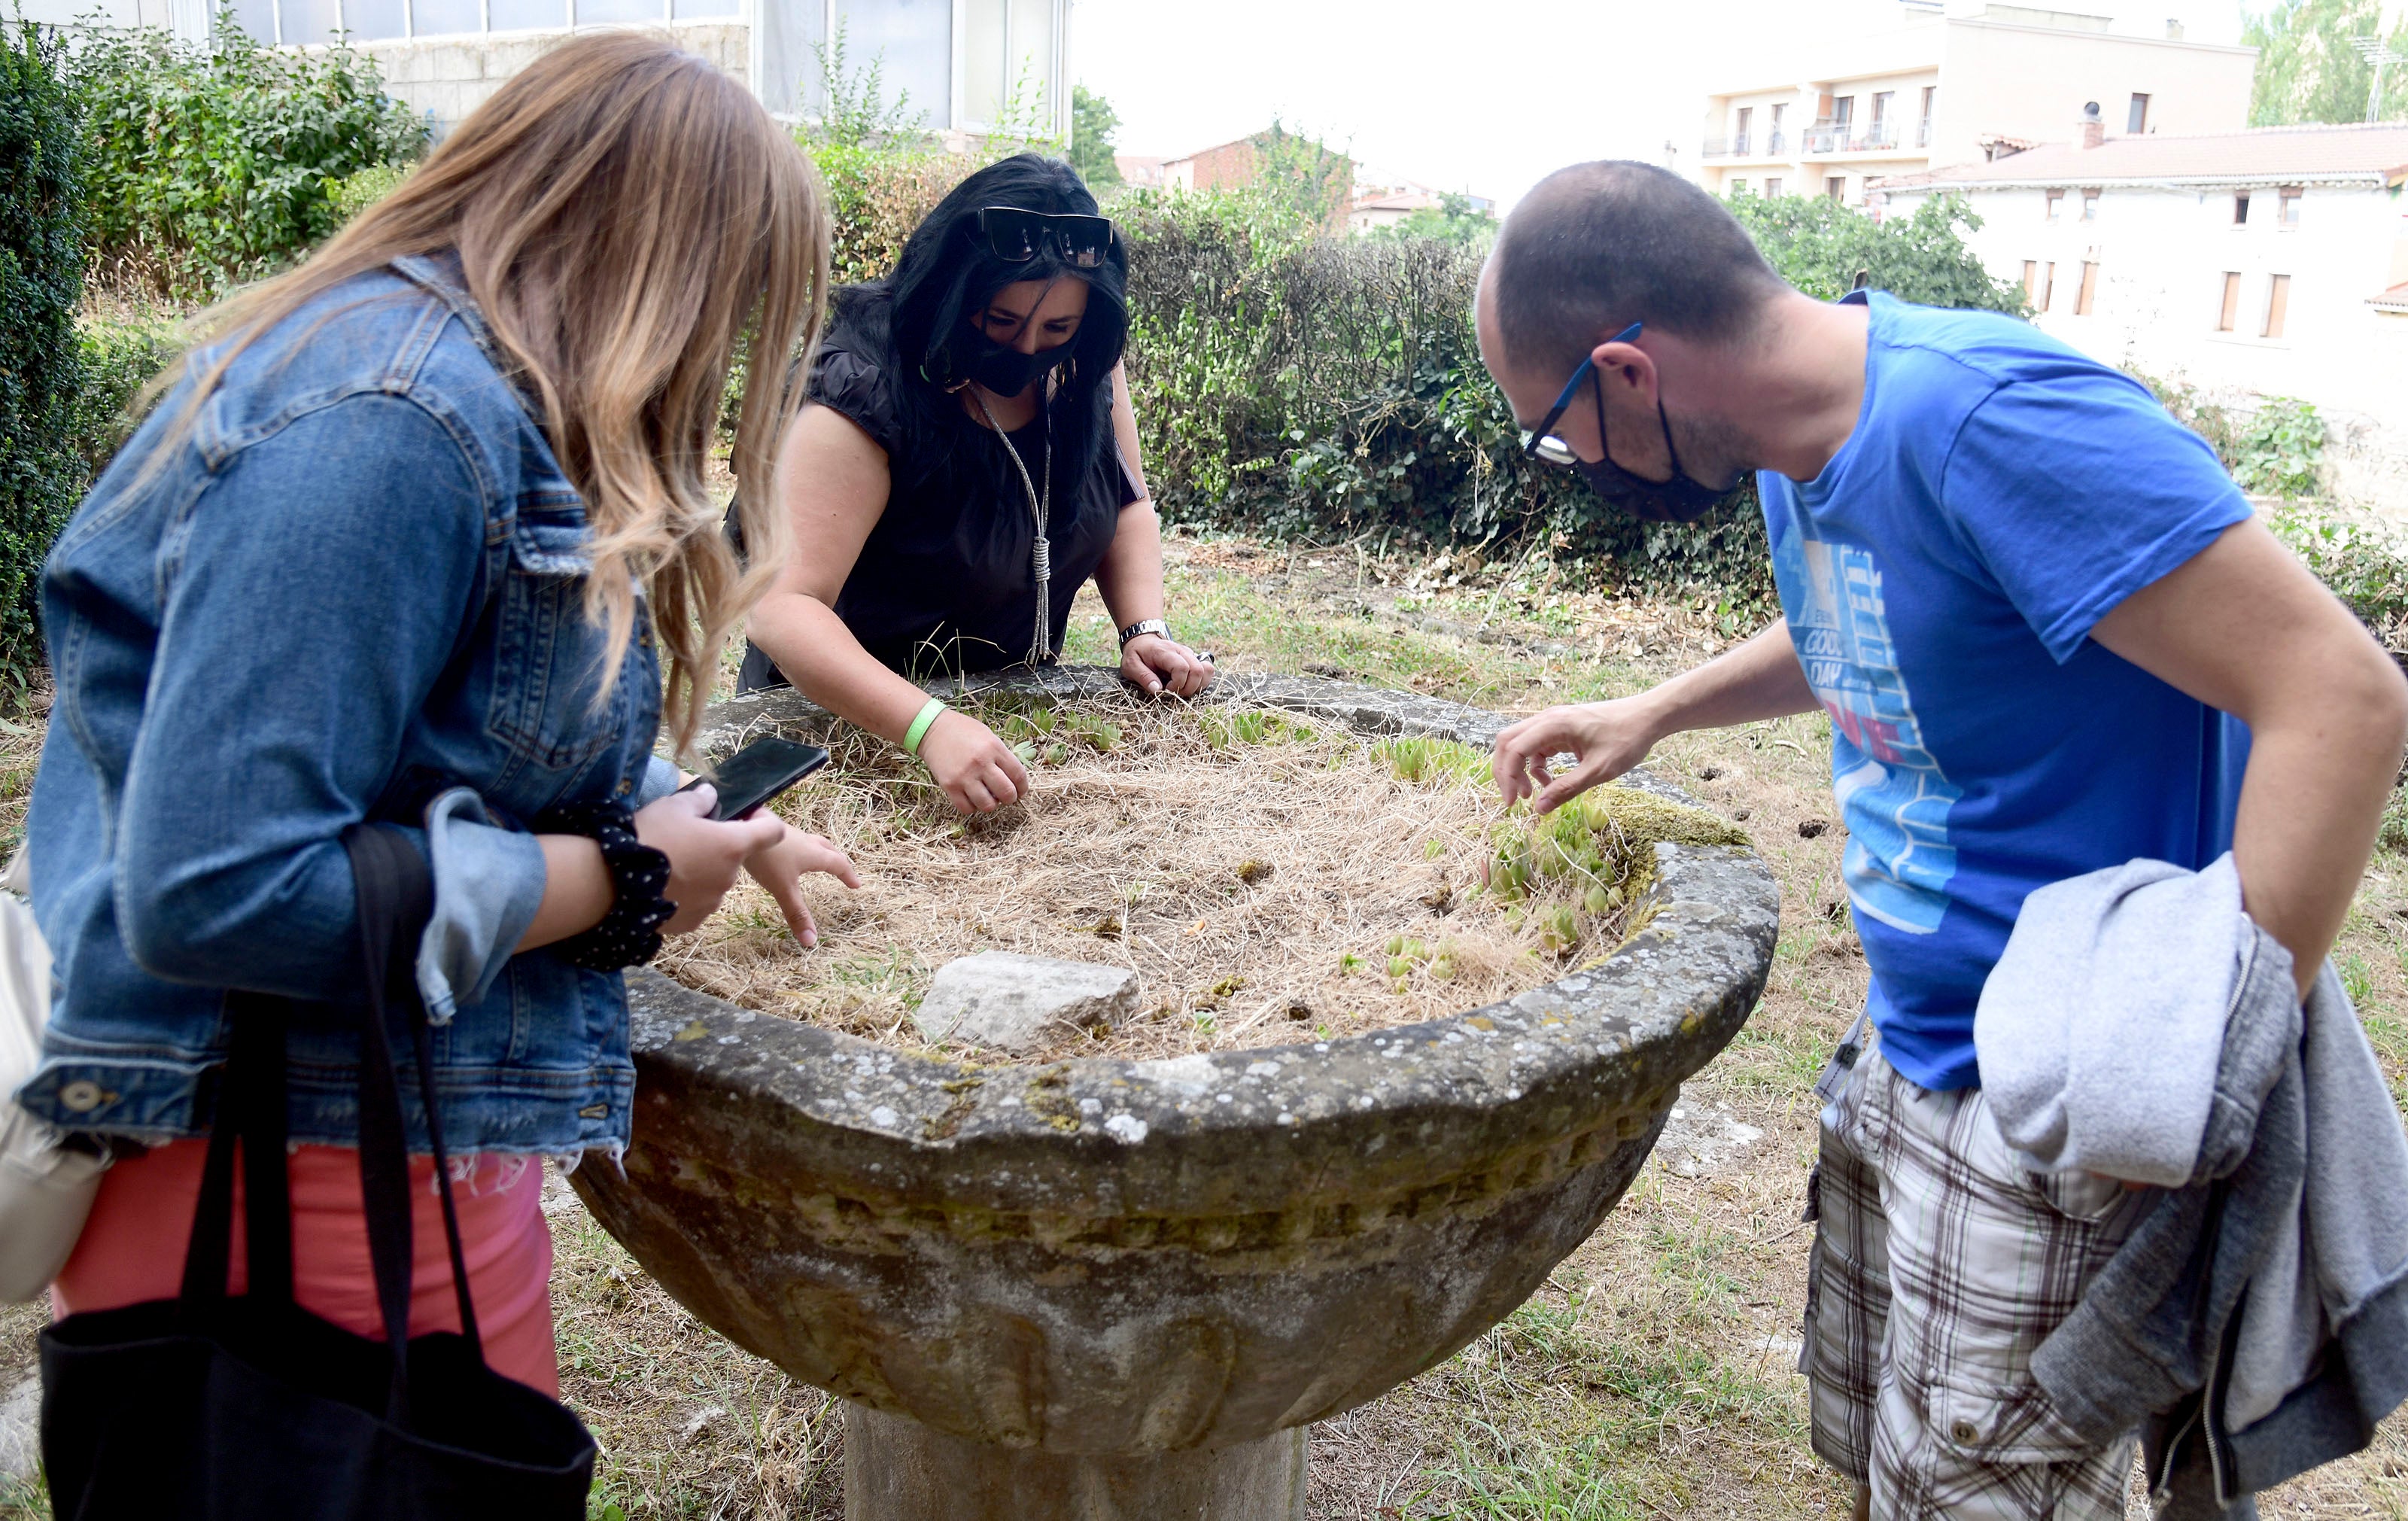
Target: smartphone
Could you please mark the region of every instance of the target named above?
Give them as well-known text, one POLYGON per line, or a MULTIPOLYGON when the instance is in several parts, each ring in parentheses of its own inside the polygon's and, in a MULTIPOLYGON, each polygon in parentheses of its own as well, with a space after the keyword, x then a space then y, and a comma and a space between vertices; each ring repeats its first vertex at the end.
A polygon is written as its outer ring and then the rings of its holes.
POLYGON ((829 753, 823 747, 770 737, 754 741, 718 767, 716 778, 697 778, 679 790, 686 792, 709 780, 717 790, 717 801, 710 817, 721 822, 738 819, 754 811, 827 764, 829 753))

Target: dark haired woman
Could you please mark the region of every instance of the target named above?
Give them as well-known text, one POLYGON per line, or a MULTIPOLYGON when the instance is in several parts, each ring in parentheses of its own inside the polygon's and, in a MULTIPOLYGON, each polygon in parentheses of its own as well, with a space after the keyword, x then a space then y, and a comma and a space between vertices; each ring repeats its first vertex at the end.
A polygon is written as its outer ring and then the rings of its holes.
POLYGON ((1028 779, 1008 745, 978 721, 930 698, 904 674, 987 670, 1056 656, 1078 588, 1092 576, 1120 632, 1123 678, 1147 693, 1194 696, 1211 680, 1210 664, 1170 639, 1165 621, 1159 524, 1139 472, 1135 419, 1120 361, 1126 330, 1124 245, 1072 168, 1027 153, 982 169, 951 193, 910 237, 891 278, 840 290, 810 386, 810 400, 781 453, 779 486, 794 536, 782 573, 752 615, 744 683, 751 690, 786 679, 827 710, 914 753, 962 812, 992 811, 1022 796, 1028 779))

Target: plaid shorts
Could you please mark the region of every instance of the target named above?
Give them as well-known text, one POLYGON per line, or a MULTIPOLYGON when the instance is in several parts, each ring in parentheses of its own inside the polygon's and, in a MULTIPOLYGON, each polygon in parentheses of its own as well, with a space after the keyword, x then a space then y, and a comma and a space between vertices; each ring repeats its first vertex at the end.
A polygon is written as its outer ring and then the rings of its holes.
POLYGON ((1869 1050, 1829 1084, 1808 1216, 1817 1219, 1799 1369, 1811 1379, 1813 1447, 1827 1462, 1871 1488, 1871 1515, 1884 1521, 1939 1516, 2121 1521, 2134 1445, 2129 1434, 2102 1447, 2086 1442, 2064 1426, 2030 1371, 2030 1357, 2129 1231, 2144 1196, 2092 1175, 2040 1176, 2017 1166, 1979 1090, 1926 1091, 1869 1050))

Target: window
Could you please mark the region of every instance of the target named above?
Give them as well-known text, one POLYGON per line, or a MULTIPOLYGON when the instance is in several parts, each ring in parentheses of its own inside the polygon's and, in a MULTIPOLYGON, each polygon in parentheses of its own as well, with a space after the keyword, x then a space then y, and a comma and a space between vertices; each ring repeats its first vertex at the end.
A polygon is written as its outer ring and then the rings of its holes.
POLYGON ((1854 96, 1840 96, 1834 101, 1831 117, 1832 123, 1840 139, 1839 148, 1843 151, 1853 120, 1854 96))
POLYGON ((1767 198, 1775 198, 1781 195, 1784 180, 1778 177, 1770 177, 1764 181, 1763 194, 1767 198))
POLYGON ((2055 223, 2060 220, 2062 204, 2065 193, 2062 189, 2050 190, 2045 193, 2045 219, 2048 222, 2055 223))
POLYGON ((2237 194, 2234 198, 2233 224, 2238 227, 2247 223, 2251 197, 2246 193, 2237 194))
POLYGON ((2083 191, 2080 220, 2085 222, 2096 222, 2098 204, 2101 194, 2097 188, 2083 191))
POLYGON ((1744 154, 1747 151, 1747 144, 1750 136, 1754 108, 1739 108, 1736 113, 1736 125, 1735 132, 1736 143, 1735 151, 1744 154))
POLYGON ((2127 130, 2128 135, 2140 135, 2146 132, 2150 94, 2134 93, 2130 97, 2127 130))
POLYGON ((2283 187, 2279 193, 2279 227, 2295 229, 2299 224, 2300 206, 2302 193, 2300 186, 2283 187))
POLYGON ((2216 332, 2231 332, 2235 329, 2243 276, 2238 272, 2228 271, 2223 274, 2220 307, 2215 327, 2216 332))
POLYGON ((328 42, 338 29, 355 42, 536 29, 566 29, 574 23, 661 22, 741 15, 740 0, 233 0, 233 20, 260 42, 299 46, 328 42))
POLYGON ((1927 147, 1930 144, 1936 108, 1937 86, 1927 86, 1922 90, 1920 117, 1917 129, 1916 147, 1927 147))
POLYGON ((2055 261, 2050 261, 2043 265, 2042 286, 2037 309, 2043 312, 2051 310, 2053 303, 2055 261))
POLYGON ((1893 125, 1891 119, 1891 107, 1895 92, 1877 92, 1871 97, 1872 110, 1869 142, 1878 146, 1888 146, 1891 140, 1890 132, 1893 125))
POLYGON ((2281 338, 2284 335, 2290 276, 2285 274, 2275 274, 2271 277, 2267 306, 2260 337, 2271 339, 2281 338))
POLYGON ((2037 303, 2039 274, 2038 261, 2026 260, 2022 265, 2023 274, 2022 282, 2027 303, 2037 303))
POLYGON ((2099 264, 2094 261, 2084 261, 2082 267, 2074 315, 2087 316, 2091 314, 2094 307, 2099 264))
POLYGON ((1834 201, 1844 201, 1846 181, 1844 176, 1829 176, 1826 181, 1826 193, 1828 198, 1834 201))

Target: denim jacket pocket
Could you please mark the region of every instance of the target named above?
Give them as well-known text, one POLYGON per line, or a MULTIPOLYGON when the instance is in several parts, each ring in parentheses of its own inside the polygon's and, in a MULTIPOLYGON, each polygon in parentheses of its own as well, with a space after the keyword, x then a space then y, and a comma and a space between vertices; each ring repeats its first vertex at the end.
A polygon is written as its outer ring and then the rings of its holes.
POLYGON ((520 759, 552 770, 570 770, 584 765, 620 738, 633 696, 623 675, 598 709, 594 699, 607 645, 605 631, 585 617, 588 528, 581 506, 522 505, 510 533, 501 592, 487 732, 520 759))

